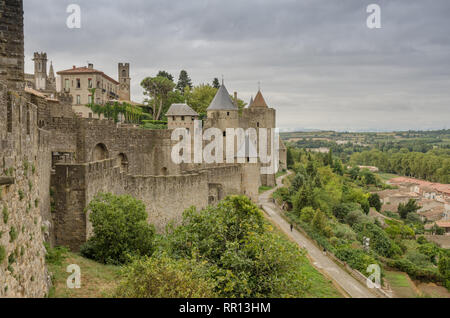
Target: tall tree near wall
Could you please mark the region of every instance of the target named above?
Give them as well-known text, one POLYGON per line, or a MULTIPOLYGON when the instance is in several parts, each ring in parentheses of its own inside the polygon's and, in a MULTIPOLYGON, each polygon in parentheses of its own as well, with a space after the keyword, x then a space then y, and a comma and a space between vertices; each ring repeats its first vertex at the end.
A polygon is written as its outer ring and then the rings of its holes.
POLYGON ((218 78, 214 78, 212 84, 213 87, 217 89, 220 88, 220 83, 218 78))
POLYGON ((185 88, 188 87, 191 89, 193 88, 192 82, 187 72, 188 71, 182 70, 180 73, 176 89, 182 92, 184 92, 185 88))
POLYGON ((173 82, 174 80, 174 79, 173 75, 167 72, 168 71, 160 70, 157 74, 156 76, 166 77, 168 79, 173 82))
POLYGON ((148 102, 151 106, 153 110, 153 119, 158 120, 160 119, 164 104, 167 100, 169 93, 173 91, 175 84, 166 77, 160 76, 155 77, 148 77, 144 79, 141 83, 141 85, 144 89, 144 95, 149 96, 148 102))

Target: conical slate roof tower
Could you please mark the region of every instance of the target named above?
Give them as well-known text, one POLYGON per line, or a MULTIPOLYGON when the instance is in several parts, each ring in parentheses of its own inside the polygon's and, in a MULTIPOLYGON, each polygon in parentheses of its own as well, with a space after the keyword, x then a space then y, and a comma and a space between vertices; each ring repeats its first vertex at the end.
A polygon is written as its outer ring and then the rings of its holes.
POLYGON ((233 102, 224 84, 222 83, 215 96, 211 103, 207 109, 207 111, 224 110, 238 110, 238 108, 233 102))

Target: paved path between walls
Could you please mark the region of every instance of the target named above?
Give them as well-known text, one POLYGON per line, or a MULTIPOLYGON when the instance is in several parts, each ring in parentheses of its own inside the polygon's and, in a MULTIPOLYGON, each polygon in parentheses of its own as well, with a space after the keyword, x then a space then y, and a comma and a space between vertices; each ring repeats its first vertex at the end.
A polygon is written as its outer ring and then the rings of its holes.
POLYGON ((259 203, 267 214, 270 220, 276 225, 301 247, 306 249, 314 266, 324 273, 352 298, 376 298, 375 294, 371 292, 369 288, 362 284, 327 256, 308 238, 294 228, 292 232, 290 230, 290 224, 279 214, 283 213, 279 207, 272 202, 271 195, 276 189, 283 186, 282 182, 283 178, 290 174, 291 172, 276 179, 277 185, 276 187, 261 194, 258 199, 259 203))

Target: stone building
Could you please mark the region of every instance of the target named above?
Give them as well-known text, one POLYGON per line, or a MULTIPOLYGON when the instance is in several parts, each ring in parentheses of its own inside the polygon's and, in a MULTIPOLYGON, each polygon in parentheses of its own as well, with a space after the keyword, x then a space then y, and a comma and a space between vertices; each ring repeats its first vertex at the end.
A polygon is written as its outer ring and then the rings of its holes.
POLYGON ((186 104, 172 104, 171 106, 165 114, 168 120, 168 129, 185 128, 192 133, 194 130, 194 121, 199 119, 199 114, 196 112, 186 104))
POLYGON ((55 97, 57 91, 56 88, 56 79, 54 71, 52 61, 50 64, 50 68, 47 74, 47 63, 48 61, 46 52, 35 52, 33 57, 34 67, 34 74, 25 74, 25 83, 26 87, 34 89, 42 93, 48 97, 53 98, 55 97))
MULTIPOLYGON (((52 99, 38 89, 43 82, 39 80, 36 88, 25 87, 23 41, 23 0, 0 1, 1 28, 0 36, 0 119, 0 141, 0 205, 4 218, 0 224, 0 255, 5 255, 0 261, 0 296, 43 297, 48 291, 48 276, 46 271, 44 241, 54 245, 63 245, 77 251, 92 233, 86 206, 100 192, 131 195, 144 202, 150 223, 161 233, 169 222, 180 223, 184 210, 192 206, 203 208, 233 194, 245 195, 256 201, 260 184, 274 184, 274 175, 261 175, 261 163, 251 161, 216 164, 175 164, 170 156, 176 141, 172 140, 172 129, 179 126, 191 128, 192 120, 198 116, 186 105, 173 105, 169 114, 170 130, 147 130, 111 121, 77 116, 71 106, 73 96, 77 106, 87 102, 89 86, 98 88, 93 98, 105 101, 120 94, 119 83, 91 66, 59 72, 65 94, 58 94, 52 99)), ((226 128, 275 128, 275 110, 267 106, 259 91, 253 103, 240 114, 235 102, 231 100, 223 84, 209 107, 205 127, 216 127, 226 133, 226 128)), ((119 69, 125 71, 119 78, 127 84, 129 68, 119 69)), ((44 56, 39 54, 39 59, 44 68, 44 56)))
POLYGON ((98 116, 92 112, 90 108, 84 105, 92 103, 103 104, 111 100, 115 100, 119 99, 119 82, 115 80, 101 71, 94 69, 93 64, 90 64, 86 67, 78 67, 74 66, 70 69, 56 72, 60 77, 61 89, 63 92, 71 95, 73 100, 72 104, 74 112, 79 116, 85 118, 97 118, 98 116), (93 95, 92 89, 96 89, 93 95))

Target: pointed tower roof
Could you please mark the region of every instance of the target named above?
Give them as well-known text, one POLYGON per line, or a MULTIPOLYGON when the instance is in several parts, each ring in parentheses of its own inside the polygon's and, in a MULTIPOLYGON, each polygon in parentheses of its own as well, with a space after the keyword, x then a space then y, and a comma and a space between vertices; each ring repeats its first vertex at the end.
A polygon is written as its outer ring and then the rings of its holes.
POLYGON ((267 108, 268 106, 264 99, 264 98, 260 90, 258 90, 258 92, 253 102, 250 106, 253 107, 265 107, 267 108))
POLYGON ((51 62, 49 72, 49 78, 53 79, 54 77, 55 79, 54 68, 53 70, 52 60, 51 62))
POLYGON ((253 101, 253 97, 252 95, 249 103, 248 106, 249 107, 253 104, 254 100, 253 101))
POLYGON ((223 83, 222 84, 219 88, 214 98, 211 103, 207 109, 207 111, 218 110, 238 110, 238 108, 233 102, 226 88, 223 83))

